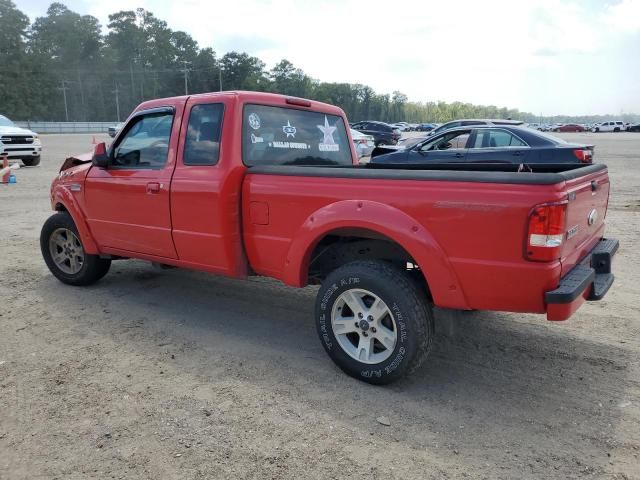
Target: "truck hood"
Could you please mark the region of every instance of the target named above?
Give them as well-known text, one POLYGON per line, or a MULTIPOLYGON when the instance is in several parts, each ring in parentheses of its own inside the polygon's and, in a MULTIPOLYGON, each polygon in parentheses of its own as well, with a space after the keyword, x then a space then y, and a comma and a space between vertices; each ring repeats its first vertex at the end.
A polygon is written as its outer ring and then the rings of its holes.
POLYGON ((70 174, 84 170, 88 170, 91 166, 91 162, 93 155, 92 151, 85 153, 69 157, 65 160, 60 169, 60 172, 67 170, 72 170, 70 174))
POLYGON ((38 135, 34 132, 29 130, 14 126, 0 126, 0 135, 29 135, 33 136, 38 135))

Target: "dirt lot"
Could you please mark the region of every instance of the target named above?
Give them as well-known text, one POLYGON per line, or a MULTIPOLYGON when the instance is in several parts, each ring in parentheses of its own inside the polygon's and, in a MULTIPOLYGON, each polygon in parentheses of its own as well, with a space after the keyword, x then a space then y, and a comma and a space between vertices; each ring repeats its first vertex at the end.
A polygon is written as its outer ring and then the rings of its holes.
POLYGON ((596 160, 608 162, 613 185, 607 231, 623 245, 614 265, 617 281, 604 301, 585 306, 568 322, 553 325, 540 316, 476 312, 459 314, 454 332, 440 333, 427 364, 413 377, 388 387, 376 388, 344 376, 327 358, 316 335, 312 315, 314 289, 294 290, 263 279, 241 282, 188 271, 157 271, 144 262, 115 262, 109 275, 96 286, 81 289, 65 286, 50 276, 41 258, 38 241, 41 224, 49 216, 48 185, 66 154, 90 150, 91 136, 46 136, 42 166, 18 170, 18 184, 0 187, 2 299, 0 305, 0 479, 66 478, 139 478, 162 479, 247 478, 335 479, 354 478, 448 479, 453 478, 640 478, 640 265, 637 259, 640 243, 640 133, 564 135, 569 138, 596 143, 596 160), (385 415, 392 425, 384 427, 375 419, 385 415))

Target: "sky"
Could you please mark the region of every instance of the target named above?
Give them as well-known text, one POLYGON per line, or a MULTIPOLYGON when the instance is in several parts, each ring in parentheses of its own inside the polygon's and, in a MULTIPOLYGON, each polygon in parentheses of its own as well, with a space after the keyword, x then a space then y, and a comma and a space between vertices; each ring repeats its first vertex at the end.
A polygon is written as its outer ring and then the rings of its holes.
MULTIPOLYGON (((244 51, 263 60, 270 69, 284 57, 313 78, 323 81, 367 84, 379 93, 403 92, 413 101, 457 101, 514 108, 542 115, 572 115, 640 113, 640 0, 449 0, 445 1, 405 0, 401 1, 355 0, 231 0, 109 0, 59 0, 77 13, 95 15, 105 27, 110 13, 142 7, 166 21, 171 29, 187 31, 202 47, 212 47, 219 56, 229 51, 244 51)), ((32 20, 45 14, 50 0, 13 0, 32 20)))

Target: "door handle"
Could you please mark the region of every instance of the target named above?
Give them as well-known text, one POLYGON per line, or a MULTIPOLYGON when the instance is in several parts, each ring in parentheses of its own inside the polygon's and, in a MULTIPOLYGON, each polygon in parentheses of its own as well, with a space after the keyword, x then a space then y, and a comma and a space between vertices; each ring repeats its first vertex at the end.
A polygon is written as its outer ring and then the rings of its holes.
POLYGON ((461 153, 456 153, 455 156, 457 158, 462 158, 464 155, 461 153))
POLYGON ((156 182, 149 182, 151 183, 147 183, 146 190, 147 194, 154 194, 159 193, 161 188, 161 184, 156 182))
POLYGON ((524 154, 520 151, 515 151, 517 152, 512 152, 512 155, 515 156, 521 156, 524 154))

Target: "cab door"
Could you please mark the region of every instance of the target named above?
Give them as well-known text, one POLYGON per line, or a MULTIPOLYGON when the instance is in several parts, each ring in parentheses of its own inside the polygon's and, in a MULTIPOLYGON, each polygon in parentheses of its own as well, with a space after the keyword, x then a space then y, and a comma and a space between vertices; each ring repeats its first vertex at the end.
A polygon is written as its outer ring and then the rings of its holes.
MULTIPOLYGON (((233 105, 228 97, 193 96, 189 98, 184 115, 185 128, 181 131, 177 162, 171 185, 171 207, 173 227, 173 237, 179 260, 191 267, 238 277, 246 274, 246 265, 243 261, 243 247, 241 235, 240 194, 244 171, 238 158, 241 152, 233 150, 233 135, 240 129, 240 125, 234 125, 233 105), (223 122, 226 136, 223 140, 223 122)), ((265 141, 260 134, 260 119, 256 116, 249 129, 254 143, 265 141)))
POLYGON ((171 234, 170 199, 170 183, 175 161, 177 140, 180 129, 182 104, 137 112, 129 121, 108 151, 109 163, 107 168, 92 167, 87 176, 85 184, 86 218, 99 246, 113 249, 168 258, 177 258, 171 234))

